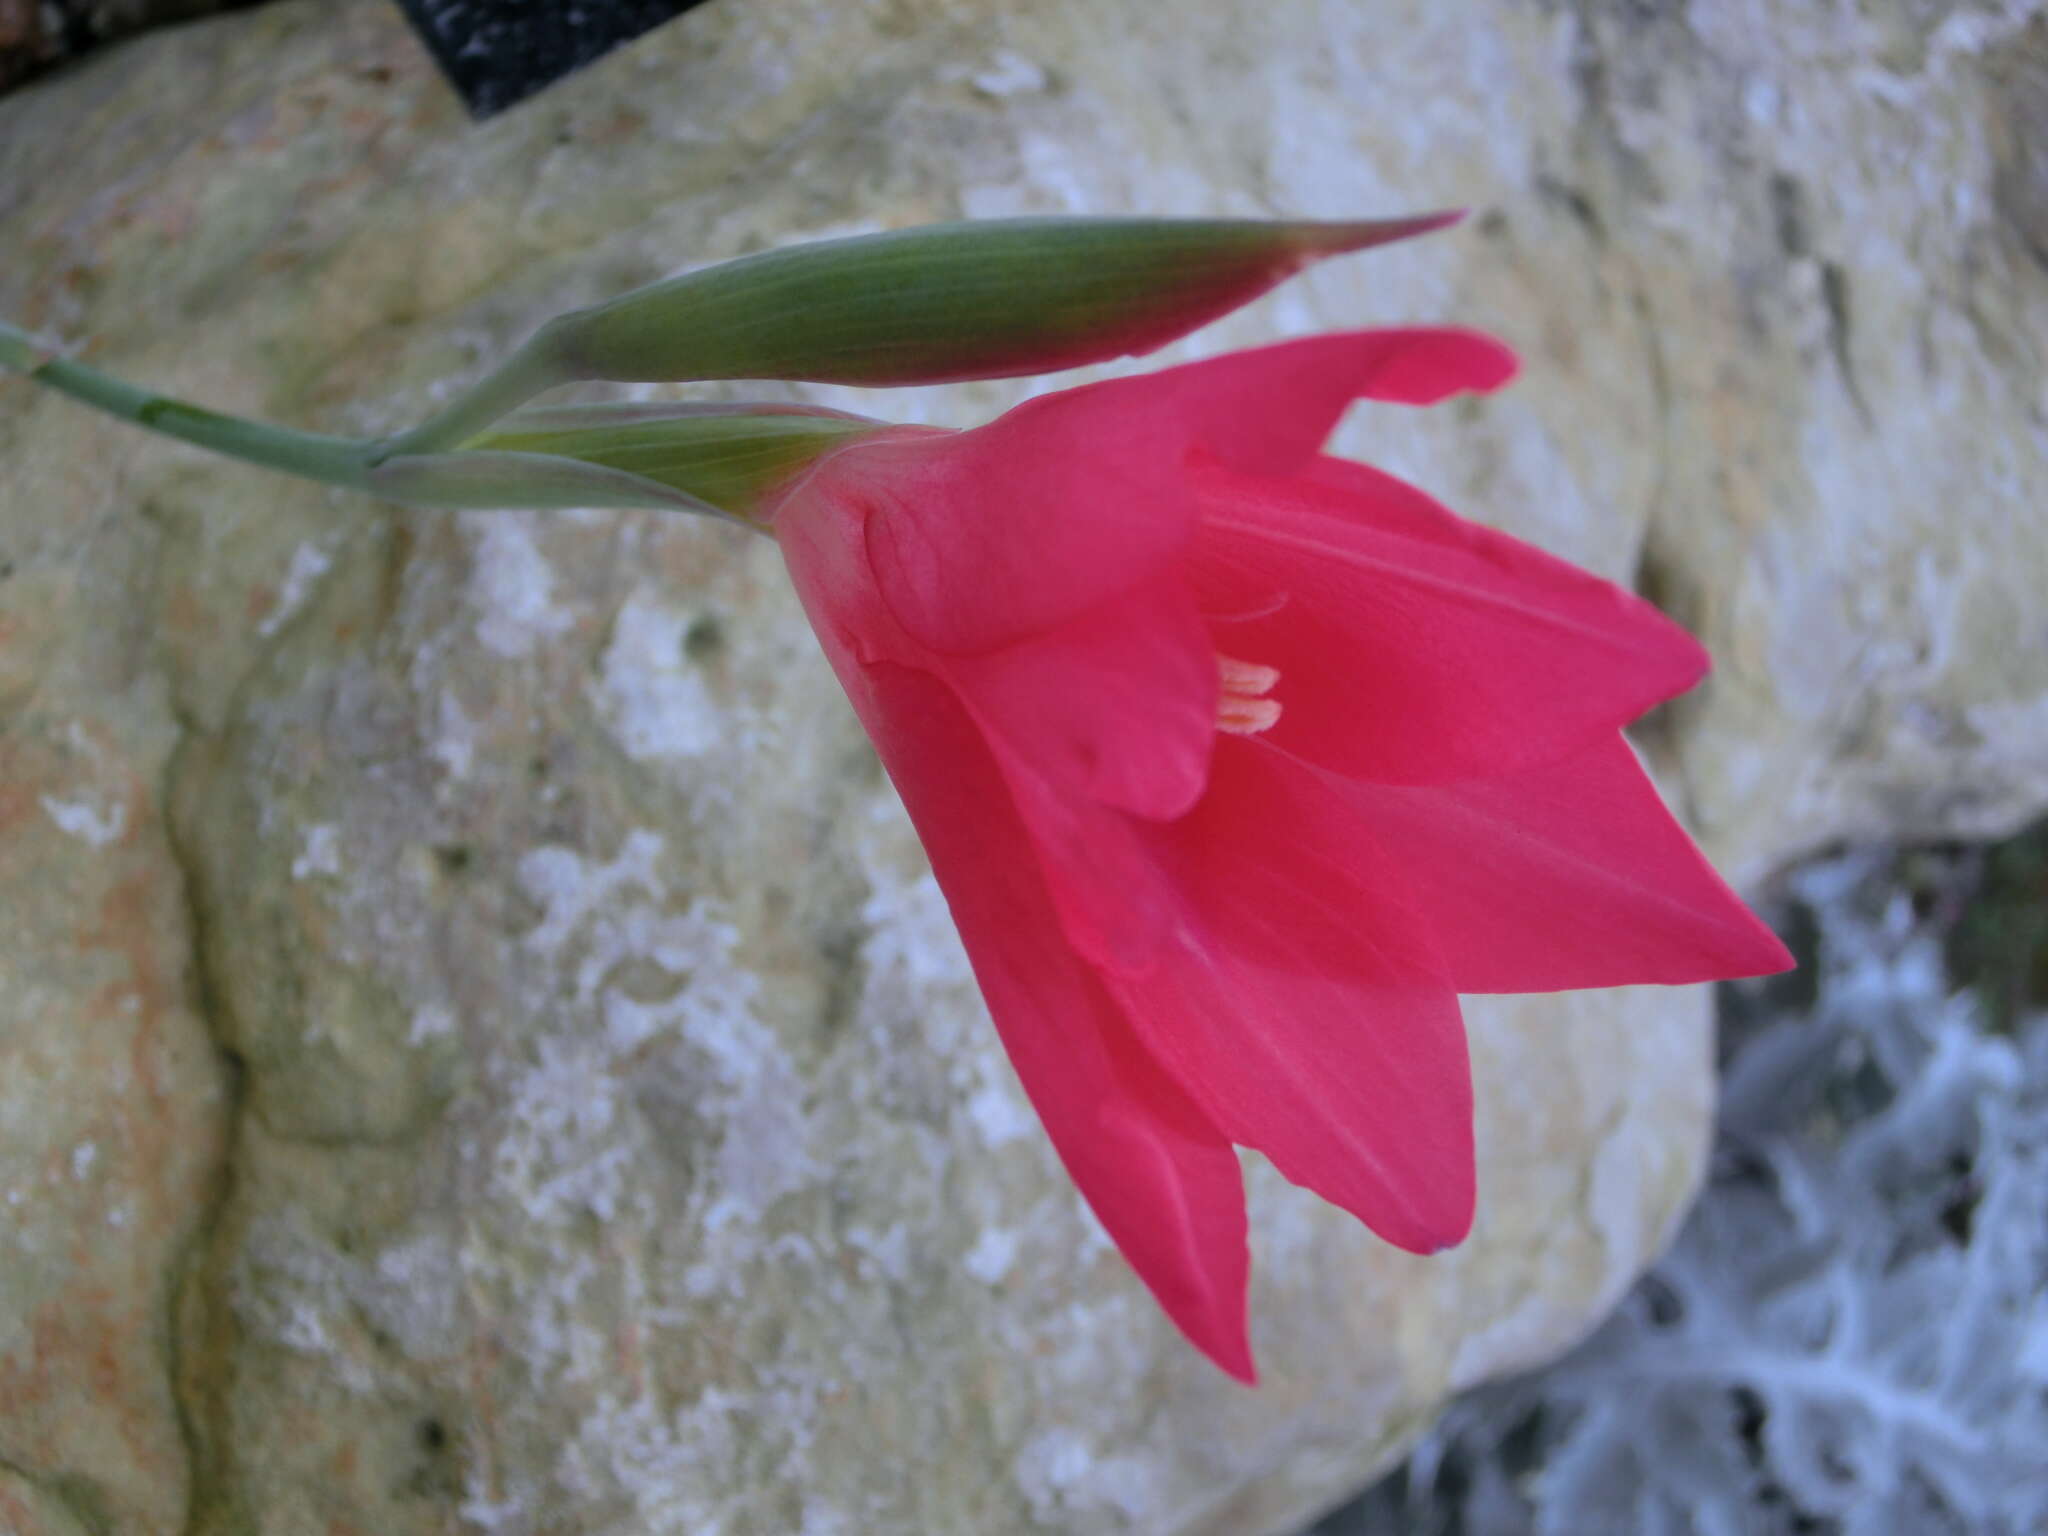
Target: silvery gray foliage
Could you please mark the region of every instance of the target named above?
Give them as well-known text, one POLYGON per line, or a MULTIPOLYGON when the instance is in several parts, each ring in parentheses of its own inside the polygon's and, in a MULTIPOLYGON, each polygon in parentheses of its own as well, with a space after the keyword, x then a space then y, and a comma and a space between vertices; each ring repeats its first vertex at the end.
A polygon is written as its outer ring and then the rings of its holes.
POLYGON ((1849 1536, 1993 1536, 2048 1531, 2048 1016, 2034 1015, 1996 1032, 1949 979, 1942 952, 1957 889, 1907 892, 1897 855, 1858 853, 1812 865, 1792 882, 1793 917, 1809 928, 1801 977, 1725 993, 1723 1121, 1710 1185, 1671 1253, 1585 1346, 1548 1371, 1472 1395, 1454 1407, 1399 1473, 1317 1528, 1317 1536, 1744 1536, 1836 1532, 1849 1536))

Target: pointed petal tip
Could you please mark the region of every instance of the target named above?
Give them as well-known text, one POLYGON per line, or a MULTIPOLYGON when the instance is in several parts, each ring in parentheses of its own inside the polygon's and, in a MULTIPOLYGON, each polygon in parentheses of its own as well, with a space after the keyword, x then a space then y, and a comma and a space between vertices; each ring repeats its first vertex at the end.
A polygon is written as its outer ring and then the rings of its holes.
POLYGON ((1256 1388, 1259 1384, 1259 1374, 1249 1339, 1247 1320, 1242 1316, 1204 1329, 1200 1336, 1191 1331, 1185 1335, 1209 1361, 1240 1385, 1256 1388))
POLYGON ((1487 393, 1497 391, 1513 381, 1521 371, 1520 357, 1511 347, 1496 337, 1477 331, 1460 332, 1465 345, 1471 349, 1475 362, 1464 388, 1468 393, 1487 393))
POLYGON ((1222 1372, 1245 1386, 1258 1386, 1259 1377, 1249 1336, 1248 1252, 1241 1231, 1235 1251, 1223 1259, 1229 1276, 1201 1275, 1194 1285, 1151 1262, 1144 1252, 1119 1243, 1124 1257, 1182 1339, 1222 1372))
MULTIPOLYGON (((1144 1251, 1119 1243, 1125 1258, 1184 1340, 1221 1371, 1243 1385, 1256 1387, 1259 1378, 1250 1339, 1249 1252, 1241 1202, 1235 1209, 1240 1219, 1233 1237, 1195 1260, 1200 1272, 1192 1276, 1155 1265, 1144 1251)), ((1234 1169, 1238 1158, 1233 1150, 1227 1156, 1234 1169)))
POLYGON ((1470 1235, 1477 1209, 1471 1186, 1467 1185, 1462 1198, 1455 1203, 1447 1203, 1443 1209, 1403 1212, 1406 1220, 1396 1223, 1382 1217, 1378 1222, 1368 1223, 1377 1235, 1394 1247, 1421 1257, 1431 1257, 1461 1246, 1470 1235))
MULTIPOLYGON (((1797 969, 1797 960, 1783 942, 1746 908, 1738 931, 1725 934, 1722 942, 1704 946, 1681 962, 1670 965, 1659 974, 1640 978, 1652 984, 1686 986, 1767 977, 1797 969)), ((1523 988, 1522 990, 1569 990, 1577 988, 1523 988)), ((1726 899, 1732 903, 1740 901, 1731 894, 1726 899)))
POLYGON ((1706 887, 1695 899, 1695 911, 1700 922, 1699 941, 1691 955, 1654 980, 1678 985, 1721 982, 1778 975, 1798 968, 1798 961, 1784 941, 1718 873, 1698 846, 1688 840, 1691 858, 1706 875, 1706 887))
POLYGON ((1377 1238, 1407 1253, 1427 1258, 1460 1246, 1469 1238, 1476 1217, 1476 1152, 1470 1132, 1470 1110, 1465 1111, 1463 1144, 1438 1146, 1444 1176, 1431 1180, 1417 1180, 1404 1189, 1372 1188, 1354 1192, 1327 1184, 1317 1190, 1363 1223, 1377 1238))
POLYGON ((1425 1256, 1434 1256, 1462 1246, 1470 1237, 1476 1214, 1476 1200, 1467 1200, 1461 1215, 1441 1228, 1434 1236, 1433 1245, 1425 1251, 1425 1256))
POLYGON ((1797 959, 1780 937, 1752 913, 1753 932, 1745 954, 1739 962, 1742 969, 1731 972, 1729 979, 1776 975, 1797 969, 1797 959))
POLYGON ((1634 626, 1638 656, 1655 667, 1654 674, 1645 679, 1648 688, 1622 722, 1625 729, 1662 705, 1686 695, 1706 682, 1714 670, 1714 660, 1706 645, 1669 614, 1641 594, 1622 589, 1624 604, 1632 602, 1645 622, 1634 626))
POLYGON ((1520 358, 1505 342, 1484 332, 1463 327, 1417 327, 1394 331, 1352 333, 1346 338, 1369 370, 1354 396, 1417 406, 1432 406, 1459 394, 1491 394, 1509 384, 1520 372, 1520 358))
POLYGON ((1705 681, 1713 671, 1714 664, 1712 656, 1706 645, 1674 619, 1670 623, 1685 637, 1685 661, 1683 670, 1690 678, 1678 692, 1683 693, 1705 681))
POLYGON ((1436 1146, 1439 1175, 1393 1182, 1384 1171, 1369 1165, 1312 1167, 1265 1150, 1277 1170, 1291 1182, 1314 1192, 1354 1217, 1383 1242, 1410 1254, 1426 1258, 1459 1246, 1469 1237, 1476 1214, 1476 1167, 1469 1100, 1461 1112, 1462 1144, 1439 1141, 1436 1146))

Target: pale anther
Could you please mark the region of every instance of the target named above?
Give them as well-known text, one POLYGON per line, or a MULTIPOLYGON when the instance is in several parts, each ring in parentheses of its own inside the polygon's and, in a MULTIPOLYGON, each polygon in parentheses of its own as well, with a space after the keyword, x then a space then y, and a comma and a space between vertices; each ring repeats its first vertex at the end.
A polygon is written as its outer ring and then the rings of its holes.
POLYGON ((1238 694, 1255 697, 1268 693, 1279 682, 1280 674, 1277 669, 1231 658, 1219 654, 1217 658, 1222 688, 1225 694, 1238 694))
POLYGON ((1216 728, 1228 734, 1253 735, 1269 729, 1281 718, 1282 706, 1278 701, 1264 697, 1280 680, 1278 669, 1219 655, 1217 659, 1221 686, 1216 728))

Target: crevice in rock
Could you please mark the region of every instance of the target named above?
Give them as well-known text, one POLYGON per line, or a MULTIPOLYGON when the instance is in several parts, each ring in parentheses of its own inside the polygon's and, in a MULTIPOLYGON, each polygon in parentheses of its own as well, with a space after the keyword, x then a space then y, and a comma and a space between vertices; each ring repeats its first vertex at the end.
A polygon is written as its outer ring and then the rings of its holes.
POLYGON ((1674 397, 1658 319, 1653 310, 1648 291, 1638 272, 1630 271, 1629 301, 1644 342, 1646 369, 1655 415, 1654 471, 1645 511, 1646 543, 1651 540, 1662 521, 1667 494, 1672 477, 1672 452, 1674 397))
POLYGON ((1840 263, 1830 260, 1821 263, 1821 292, 1828 318, 1829 340, 1835 365, 1859 417, 1867 429, 1875 429, 1875 419, 1862 390, 1853 359, 1852 344, 1852 315, 1849 282, 1846 270, 1840 263))
POLYGON ((235 1502, 226 1466, 229 1340, 233 1326, 218 1236, 232 1208, 248 1098, 246 1064, 226 1042, 225 1003, 212 961, 215 915, 206 896, 199 860, 186 823, 186 803, 203 743, 189 732, 182 737, 165 769, 165 841, 178 872, 192 945, 192 1004, 220 1056, 223 1083, 220 1156, 203 1207, 171 1268, 167 1295, 166 1364, 178 1430, 186 1448, 189 1483, 183 1536, 221 1529, 220 1514, 235 1502))
POLYGON ((2048 273, 2048 16, 2038 16, 2025 30, 1984 58, 1984 72, 1992 87, 1989 105, 1994 157, 1993 195, 1999 214, 2038 269, 2048 273))
POLYGON ((1573 0, 1570 9, 1575 25, 1569 71, 1580 102, 1581 155, 1587 157, 1592 185, 1611 184, 1630 201, 1653 202, 1660 200, 1659 182, 1650 160, 1629 141, 1618 115, 1617 98, 1641 82, 1618 77, 1617 62, 1624 70, 1638 57, 1669 57, 1681 43, 1689 47, 1695 42, 1680 11, 1632 0, 1619 6, 1608 0, 1573 0), (1616 28, 1639 35, 1627 37, 1625 47, 1611 53, 1604 33, 1616 28))
POLYGON ((1803 187, 1796 178, 1781 172, 1769 177, 1768 192, 1774 231, 1781 254, 1795 260, 1811 253, 1811 217, 1803 187))
POLYGON ((1590 195, 1581 188, 1546 174, 1538 173, 1532 186, 1539 197, 1561 208, 1579 224, 1596 247, 1605 248, 1608 243, 1608 234, 1598 210, 1590 195))

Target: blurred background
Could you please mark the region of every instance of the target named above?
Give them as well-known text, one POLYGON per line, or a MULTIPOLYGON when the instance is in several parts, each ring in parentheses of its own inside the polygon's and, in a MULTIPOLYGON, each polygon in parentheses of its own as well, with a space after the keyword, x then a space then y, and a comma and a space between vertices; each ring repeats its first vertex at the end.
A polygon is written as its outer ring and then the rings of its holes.
MULTIPOLYGON (((1320 328, 1452 320, 1497 330, 1526 358, 1512 391, 1423 414, 1358 409, 1334 445, 1647 595, 1708 641, 1716 675, 1634 733, 1675 807, 1799 953, 1799 972, 1762 985, 1471 1001, 1483 1202, 1472 1242, 1430 1261, 1396 1254, 1249 1158, 1260 1390, 1229 1385, 1174 1336, 1071 1195, 997 1049, 923 860, 763 541, 648 513, 407 514, 203 458, 0 380, 0 1519, 9 1535, 661 1532, 1623 1533, 2014 1532, 2048 1529, 2048 614, 2048 7, 2036 0, 1033 0, 715 0, 693 7, 0 0, 0 313, 171 393, 303 426, 378 433, 415 421, 551 314, 673 271, 781 243, 941 219, 1043 212, 1370 216, 1470 205, 1460 231, 1326 267, 1135 369, 1320 328)), ((748 392, 966 426, 1047 384, 748 392)))

